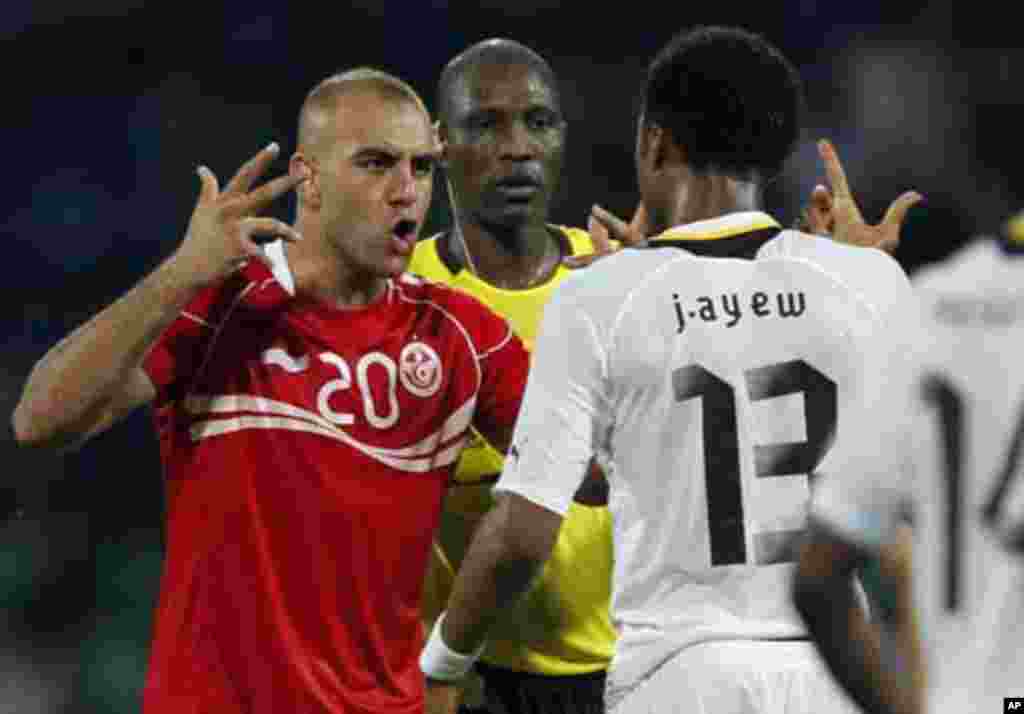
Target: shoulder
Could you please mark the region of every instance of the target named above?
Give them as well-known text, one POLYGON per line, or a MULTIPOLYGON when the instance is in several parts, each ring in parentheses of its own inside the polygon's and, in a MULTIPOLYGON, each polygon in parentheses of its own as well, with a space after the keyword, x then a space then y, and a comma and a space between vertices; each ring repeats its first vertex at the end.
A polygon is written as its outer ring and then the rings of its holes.
MULTIPOLYGON (((584 255, 588 255, 596 251, 593 240, 589 232, 581 228, 565 226, 561 225, 549 224, 550 228, 561 233, 565 238, 571 251, 571 255, 577 256, 584 255)), ((619 246, 619 241, 610 241, 613 246, 619 246)))
POLYGON ((251 312, 259 312, 282 305, 291 299, 291 295, 261 261, 251 261, 241 270, 200 291, 189 302, 182 311, 183 316, 197 323, 215 327, 223 322, 238 308, 251 312))
POLYGON ((867 265, 876 266, 885 266, 905 276, 903 269, 893 257, 881 250, 843 244, 828 238, 804 233, 793 230, 785 230, 765 244, 758 253, 758 257, 781 257, 804 258, 818 261, 824 265, 855 266, 861 268, 867 265))
POLYGON ((986 328, 1001 332, 1011 325, 1019 324, 1024 313, 1024 256, 1006 253, 996 240, 985 238, 976 238, 942 261, 925 266, 915 273, 913 283, 925 320, 941 334, 948 329, 969 328, 986 328))
POLYGON ((461 289, 409 273, 404 273, 395 281, 399 300, 416 306, 425 311, 434 311, 460 328, 470 339, 478 349, 488 350, 496 339, 503 339, 512 330, 508 322, 475 296, 461 289))
POLYGON ((672 248, 626 248, 601 259, 586 267, 571 271, 556 288, 544 311, 545 315, 559 313, 563 318, 570 313, 586 315, 589 321, 600 330, 610 329, 624 312, 637 308, 637 297, 660 285, 661 276, 680 261, 692 262, 696 260, 692 254, 672 248))
POLYGON ((592 239, 589 233, 585 230, 580 228, 553 224, 549 224, 550 229, 557 232, 563 236, 569 250, 569 254, 576 256, 590 254, 594 252, 594 247, 592 239))
POLYGON ((911 294, 911 286, 906 271, 892 256, 880 250, 841 244, 827 238, 786 230, 764 245, 758 254, 758 259, 777 258, 804 261, 818 268, 866 299, 870 303, 879 306, 907 299, 911 294))
POLYGON ((669 266, 676 265, 682 262, 690 262, 703 260, 691 253, 677 248, 656 247, 632 248, 627 247, 597 261, 585 268, 576 270, 558 289, 568 292, 572 291, 581 295, 592 294, 596 297, 606 293, 621 295, 643 286, 646 279, 652 278, 667 270, 669 266))
POLYGON ((469 297, 467 293, 459 289, 430 277, 415 273, 410 270, 395 278, 394 284, 401 301, 431 305, 438 307, 448 307, 461 304, 464 297, 469 297))
POLYGON ((999 259, 998 250, 993 240, 985 238, 975 238, 943 260, 924 266, 915 273, 912 280, 915 289, 924 294, 975 288, 978 282, 988 276, 999 259))
POLYGON ((431 237, 419 240, 414 246, 410 261, 407 267, 407 271, 434 280, 441 280, 451 276, 441 259, 439 251, 439 241, 442 234, 439 233, 431 237))

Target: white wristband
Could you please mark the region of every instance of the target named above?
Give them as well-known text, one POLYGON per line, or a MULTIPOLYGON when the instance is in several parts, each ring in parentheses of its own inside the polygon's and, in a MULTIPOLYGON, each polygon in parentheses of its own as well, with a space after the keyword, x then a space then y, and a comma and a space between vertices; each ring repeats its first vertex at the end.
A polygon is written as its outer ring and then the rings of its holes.
POLYGON ((420 657, 420 667, 424 674, 432 679, 449 682, 457 681, 464 677, 482 653, 486 643, 482 644, 474 653, 467 655, 460 654, 450 649, 443 640, 441 633, 441 626, 444 620, 445 612, 438 617, 420 657))

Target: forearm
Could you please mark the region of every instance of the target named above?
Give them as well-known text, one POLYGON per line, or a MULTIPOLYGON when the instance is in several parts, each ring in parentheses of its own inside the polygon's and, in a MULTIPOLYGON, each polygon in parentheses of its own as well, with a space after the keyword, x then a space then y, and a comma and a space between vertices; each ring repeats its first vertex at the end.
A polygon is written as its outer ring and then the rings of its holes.
POLYGON ((824 660, 835 678, 860 707, 871 714, 910 714, 913 710, 913 687, 899 671, 893 671, 889 662, 884 662, 879 633, 876 627, 868 622, 855 597, 851 579, 835 577, 826 582, 810 584, 804 581, 797 594, 797 604, 824 660))
POLYGON ((164 263, 123 296, 75 330, 47 352, 30 373, 13 418, 15 432, 19 442, 36 445, 62 445, 85 434, 97 416, 124 387, 132 371, 139 367, 148 350, 198 290, 198 286, 181 276, 172 258, 164 263))
POLYGON ((481 523, 461 568, 448 604, 442 630, 443 639, 452 650, 464 653, 474 652, 486 638, 487 633, 503 612, 523 595, 544 559, 536 555, 508 548, 510 526, 507 512, 499 506, 491 510, 481 523))
POLYGON ((908 704, 909 711, 920 712, 923 705, 923 696, 927 675, 922 648, 920 627, 917 610, 914 603, 912 589, 912 533, 906 526, 900 528, 896 542, 887 545, 882 549, 881 572, 888 587, 893 588, 895 605, 892 619, 888 624, 893 639, 890 647, 885 650, 893 653, 893 663, 886 668, 903 674, 910 684, 908 704))

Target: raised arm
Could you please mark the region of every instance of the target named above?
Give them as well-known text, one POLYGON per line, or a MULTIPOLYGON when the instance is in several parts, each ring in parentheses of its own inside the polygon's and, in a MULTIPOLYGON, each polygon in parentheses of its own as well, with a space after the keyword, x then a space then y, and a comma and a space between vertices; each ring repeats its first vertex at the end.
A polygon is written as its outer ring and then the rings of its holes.
POLYGON ((295 241, 299 236, 290 226, 273 218, 255 217, 255 213, 300 182, 300 176, 281 176, 253 190, 249 189, 277 155, 278 147, 274 143, 248 161, 221 191, 213 173, 205 167, 198 168, 202 186, 185 238, 175 253, 131 290, 52 347, 33 368, 12 417, 12 428, 19 444, 38 447, 61 448, 77 446, 155 396, 155 388, 140 366, 148 351, 189 300, 201 290, 229 274, 250 258, 262 258, 257 236, 273 236, 295 241))

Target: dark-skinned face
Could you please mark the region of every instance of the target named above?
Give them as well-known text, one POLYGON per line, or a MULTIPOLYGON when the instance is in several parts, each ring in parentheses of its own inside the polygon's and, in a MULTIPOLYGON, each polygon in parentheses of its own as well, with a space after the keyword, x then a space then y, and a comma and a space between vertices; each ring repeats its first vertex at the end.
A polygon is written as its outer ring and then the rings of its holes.
POLYGON ((532 222, 542 224, 546 221, 551 198, 560 176, 566 134, 565 123, 555 91, 546 83, 541 75, 527 65, 494 63, 470 68, 455 83, 447 103, 448 112, 441 132, 447 144, 448 175, 454 190, 458 209, 464 217, 490 227, 513 228, 532 222))

